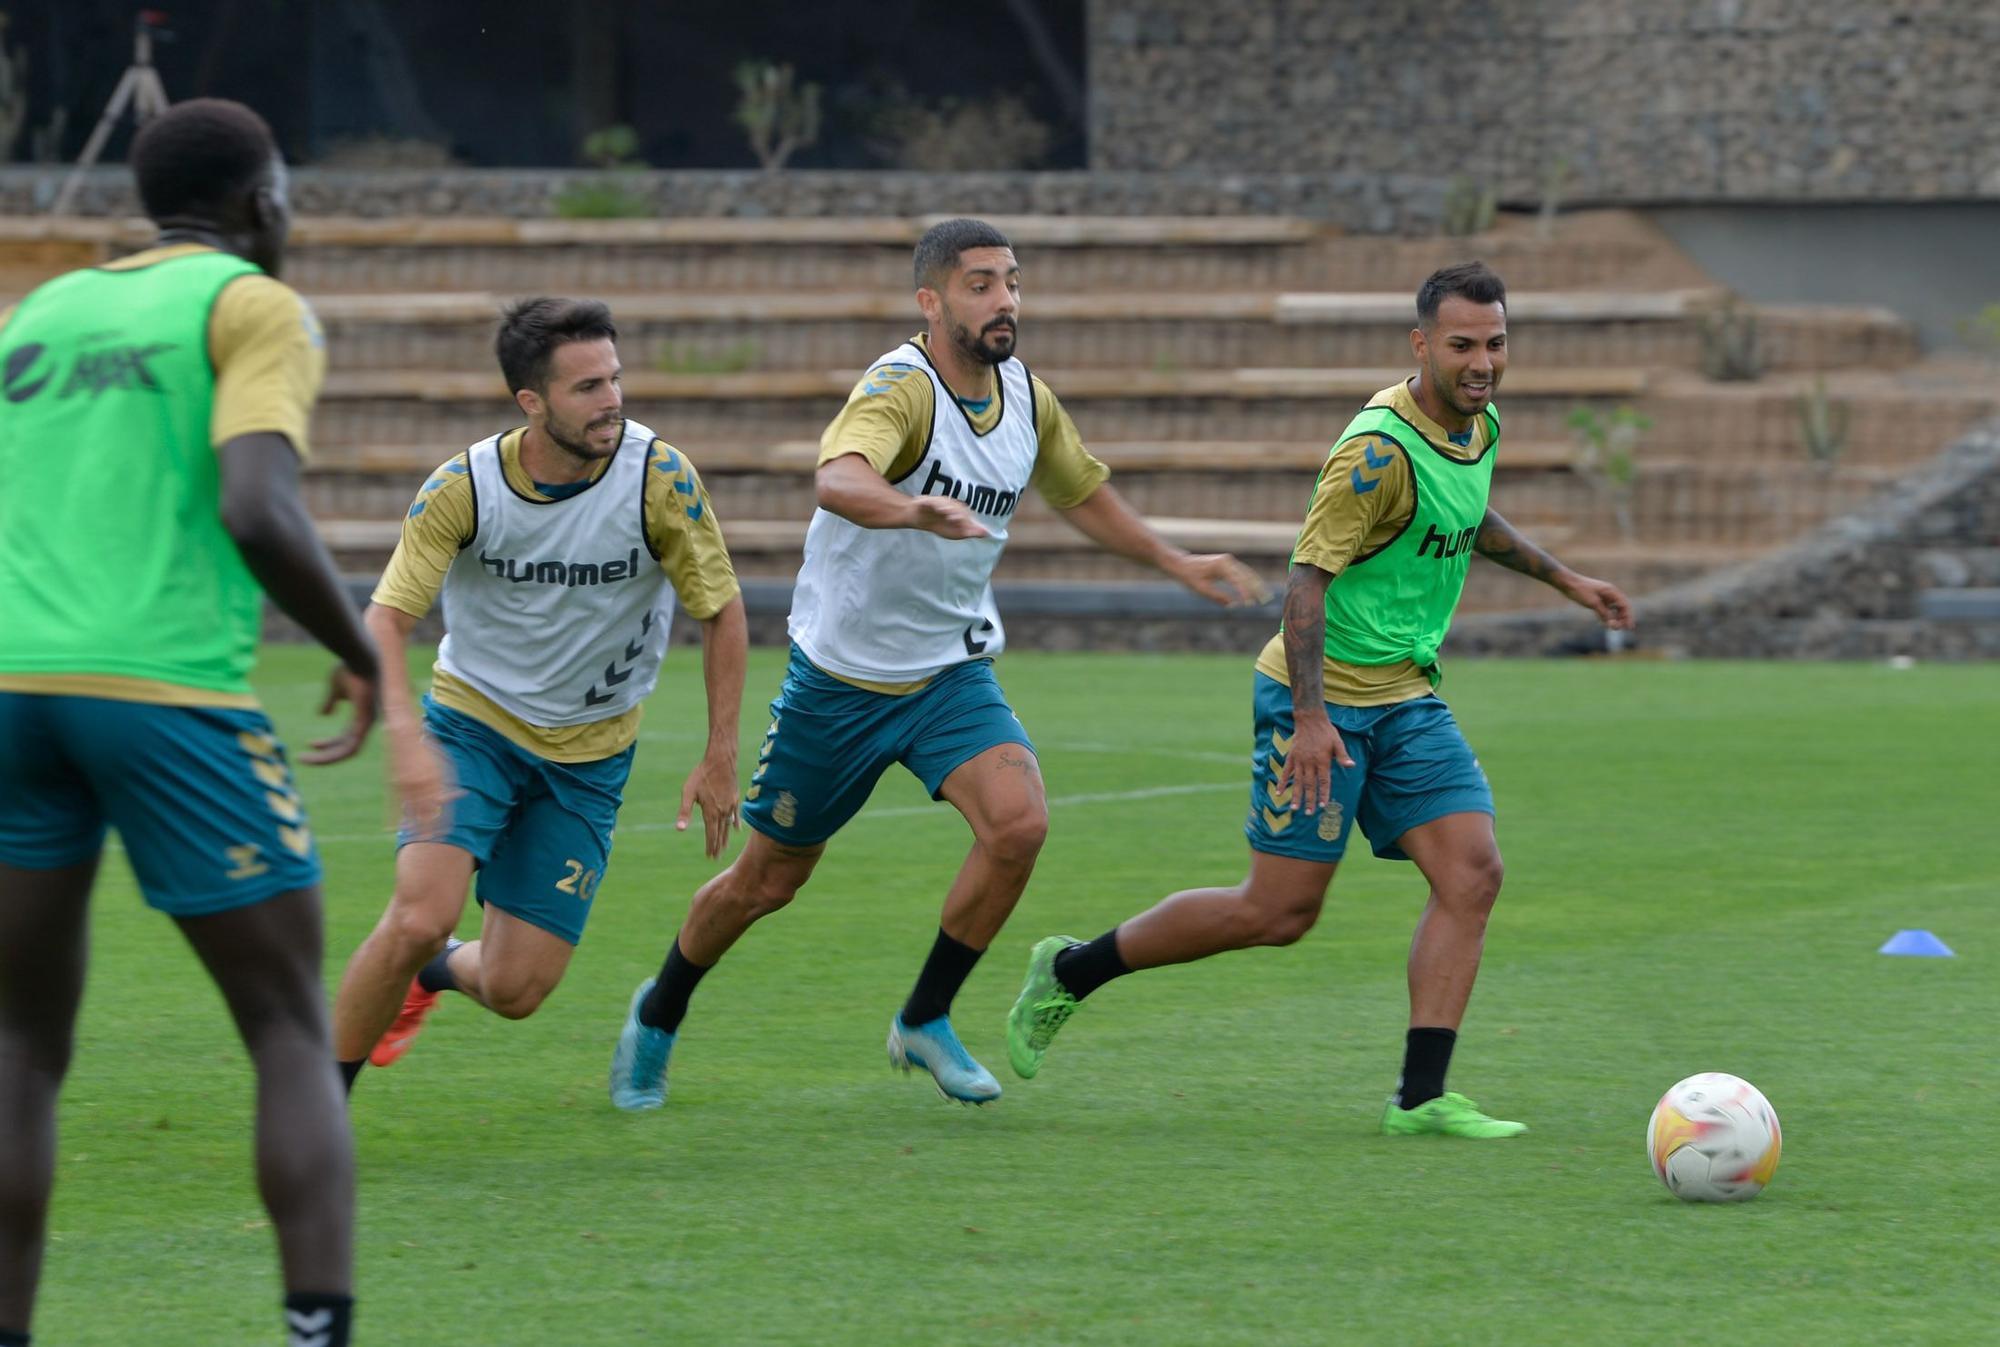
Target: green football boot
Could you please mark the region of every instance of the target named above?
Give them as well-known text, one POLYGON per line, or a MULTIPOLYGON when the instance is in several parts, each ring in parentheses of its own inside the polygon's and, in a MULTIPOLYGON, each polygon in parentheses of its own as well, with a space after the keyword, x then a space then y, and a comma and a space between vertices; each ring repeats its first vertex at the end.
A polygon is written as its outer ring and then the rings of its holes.
POLYGON ((1484 1114, 1465 1095, 1449 1092, 1409 1110, 1400 1109, 1392 1096, 1383 1115, 1381 1129, 1385 1135, 1445 1135, 1479 1139, 1492 1139, 1516 1136, 1529 1130, 1524 1123, 1495 1119, 1484 1114))
POLYGON ((1035 1076, 1054 1036, 1080 1004, 1059 982, 1054 972, 1055 956, 1064 949, 1081 942, 1065 936, 1050 936, 1039 941, 1032 949, 1024 985, 1008 1016, 1007 1033, 1010 1064, 1017 1075, 1026 1080, 1035 1076))

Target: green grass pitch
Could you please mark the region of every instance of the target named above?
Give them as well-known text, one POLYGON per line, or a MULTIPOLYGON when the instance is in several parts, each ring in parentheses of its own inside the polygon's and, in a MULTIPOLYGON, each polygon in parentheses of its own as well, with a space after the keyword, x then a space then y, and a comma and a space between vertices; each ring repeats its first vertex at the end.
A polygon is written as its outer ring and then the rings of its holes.
MULTIPOLYGON (((1356 854, 1305 942, 1128 978, 1085 1004, 1032 1083, 1006 1072, 1003 1021, 1031 941, 1053 931, 1089 937, 1172 889, 1240 878, 1249 727, 1247 657, 1006 656, 998 672, 1039 747, 1053 807, 1050 840, 1022 906, 959 1000, 954 1022, 1007 1088, 996 1107, 967 1110, 888 1070, 881 1040, 935 931, 938 902, 966 847, 964 824, 899 773, 839 838, 795 906, 756 928, 702 987, 678 1044, 667 1109, 625 1117, 605 1099, 607 1058, 631 988, 652 970, 709 863, 671 816, 703 731, 697 652, 676 649, 649 715, 610 871, 570 977, 536 1018, 509 1024, 449 997, 402 1064, 364 1074, 353 1103, 361 1177, 358 1343, 1612 1343, 1707 1332, 1734 1343, 1964 1343, 2000 1340, 1990 1281, 2000 1261, 2000 977, 1999 699, 1991 667, 1457 662, 1445 689, 1494 783, 1509 870, 1451 1083, 1534 1131, 1509 1143, 1383 1138, 1372 1131, 1399 1064, 1405 946, 1423 894, 1414 870, 1356 854), (1771 1189, 1746 1207, 1683 1206, 1654 1181, 1642 1151, 1648 1110, 1668 1084, 1699 1069, 1740 1073, 1767 1092, 1785 1123, 1785 1157, 1771 1189), (1931 928, 1958 951, 1951 960, 1879 957, 1876 946, 1904 926, 1931 928)), ((167 922, 144 909, 115 856, 96 894, 92 973, 69 1087, 37 1340, 65 1344, 246 1344, 275 1340, 279 1284, 248 1152, 249 1072, 216 996, 167 922)), ((392 860, 378 739, 362 761, 301 775, 327 867, 330 984, 387 899, 392 860)), ((310 739, 324 656, 281 647, 266 652, 259 685, 288 743, 310 739)), ((754 653, 743 728, 747 773, 780 672, 777 651, 754 653)))

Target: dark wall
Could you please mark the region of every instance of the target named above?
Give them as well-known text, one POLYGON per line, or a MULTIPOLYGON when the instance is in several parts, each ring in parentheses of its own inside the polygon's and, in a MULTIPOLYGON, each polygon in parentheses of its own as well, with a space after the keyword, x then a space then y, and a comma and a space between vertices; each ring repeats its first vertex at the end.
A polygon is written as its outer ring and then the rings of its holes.
MULTIPOLYGON (((1016 0, 977 6, 886 0, 864 5, 781 0, 737 5, 648 0, 192 0, 162 4, 176 39, 157 48, 157 63, 171 99, 213 94, 241 99, 265 114, 295 162, 318 161, 342 141, 377 135, 435 142, 462 163, 483 167, 576 164, 583 135, 606 124, 627 123, 639 129, 642 158, 657 167, 748 167, 756 161, 734 119, 736 63, 752 58, 794 64, 800 80, 821 83, 825 123, 819 142, 790 161, 800 167, 876 167, 889 159, 881 125, 904 100, 980 99, 1012 93, 1055 133, 1041 168, 1083 163, 1083 0, 1016 0)), ((131 57, 133 0, 0 0, 9 17, 8 44, 30 52, 30 128, 46 127, 59 107, 69 111, 58 157, 75 156, 131 57)), ((24 132, 14 154, 27 158, 30 138, 24 132)), ((123 157, 123 130, 106 157, 123 157)))

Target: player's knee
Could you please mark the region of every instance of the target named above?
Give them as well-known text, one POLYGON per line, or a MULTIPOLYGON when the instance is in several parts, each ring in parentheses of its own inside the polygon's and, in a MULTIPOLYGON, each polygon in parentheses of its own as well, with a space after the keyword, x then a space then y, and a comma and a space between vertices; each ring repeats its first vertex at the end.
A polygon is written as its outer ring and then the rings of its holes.
POLYGON ((1305 906, 1294 904, 1285 904, 1259 911, 1260 924, 1255 945, 1284 946, 1295 943, 1306 935, 1316 923, 1319 910, 1317 905, 1305 906))
POLYGON ((1237 891, 1238 899, 1233 910, 1235 944, 1240 948, 1289 945, 1298 941, 1315 925, 1323 903, 1323 897, 1259 890, 1254 878, 1245 880, 1237 891))
POLYGON ((790 904, 801 886, 787 874, 766 872, 749 876, 732 896, 735 904, 748 920, 755 921, 778 911, 790 904))
POLYGON ((520 1020, 532 1015, 544 1002, 552 989, 551 985, 535 980, 508 981, 490 979, 482 989, 487 1006, 494 1013, 507 1020, 520 1020))
POLYGON ((1469 857, 1454 873, 1448 892, 1442 895, 1452 906, 1483 918, 1494 906, 1504 881, 1504 865, 1497 849, 1475 857, 1469 857))
POLYGON ((988 854, 1001 862, 1016 865, 1032 865, 1046 841, 1048 825, 1045 809, 1031 809, 1021 811, 989 827, 980 840, 988 854))
POLYGON ((399 953, 408 958, 428 959, 441 949, 456 927, 456 914, 434 910, 434 906, 406 900, 400 893, 383 920, 382 928, 399 953))

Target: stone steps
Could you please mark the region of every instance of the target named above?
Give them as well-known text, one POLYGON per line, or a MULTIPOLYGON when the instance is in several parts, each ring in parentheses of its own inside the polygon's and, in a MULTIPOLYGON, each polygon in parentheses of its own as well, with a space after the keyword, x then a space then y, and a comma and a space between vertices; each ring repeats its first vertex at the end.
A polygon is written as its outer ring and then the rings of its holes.
MULTIPOLYGON (((856 289, 910 293, 910 249, 932 218, 689 218, 626 220, 301 217, 295 225, 285 278, 307 294, 339 291, 556 293, 721 292, 856 289)), ((1434 268, 1483 256, 1517 289, 1670 288, 1709 284, 1697 267, 1647 222, 1623 211, 1570 215, 1552 240, 1512 221, 1484 236, 1415 239, 1345 235, 1319 221, 1283 216, 989 216, 1016 244, 1032 292, 1287 289, 1366 290, 1392 278, 1411 289, 1434 268)), ((143 220, 0 218, 0 286, 17 284, 146 246, 153 232, 143 220)))
MULTIPOLYGON (((1403 369, 1368 369, 1054 370, 1045 376, 1084 434, 1086 442, 1286 442, 1324 447, 1368 396, 1402 376, 1403 369)), ((1770 377, 1750 385, 1721 385, 1633 369, 1528 367, 1510 370, 1500 396, 1509 439, 1546 445, 1572 440, 1571 414, 1586 406, 1606 418, 1618 406, 1631 406, 1651 419, 1635 453, 1639 461, 1714 460, 1805 463, 1798 400, 1807 383, 1799 376, 1770 377)), ((860 374, 851 370, 754 372, 697 376, 634 371, 627 379, 628 412, 704 463, 704 445, 816 441, 860 374)), ((515 421, 498 375, 394 371, 347 371, 330 375, 313 424, 315 456, 333 462, 377 444, 433 444, 439 459, 515 421)), ((1860 372, 1827 376, 1828 397, 1850 409, 1842 464, 1904 466, 1933 451, 1995 405, 1995 393, 1977 385, 1932 390, 1860 372), (1911 449, 1917 427, 1922 449, 1911 449)))
MULTIPOLYGON (((1366 398, 1404 376, 1404 369, 1207 369, 1176 373, 1149 370, 1059 370, 1046 376, 1087 437, 1129 440, 1322 440, 1338 431, 1366 398)), ((861 374, 860 369, 686 375, 634 370, 624 379, 628 413, 697 456, 703 443, 817 440, 861 374)), ((421 443, 441 445, 443 456, 510 423, 509 400, 498 374, 383 370, 330 373, 316 415, 312 437, 315 446, 421 443)), ((1636 369, 1528 369, 1509 374, 1506 386, 1510 432, 1540 441, 1566 436, 1561 423, 1571 407, 1581 402, 1610 405, 1640 398, 1649 376, 1636 369)))
MULTIPOLYGON (((1677 584, 1719 565, 1732 564, 1762 550, 1760 545, 1721 543, 1646 545, 1572 538, 1573 528, 1556 521, 1535 527, 1531 535, 1576 568, 1613 578, 1634 595, 1677 584)), ((1060 520, 1045 515, 1015 519, 996 579, 1096 583, 1158 580, 1157 572, 1100 550, 1060 520)), ((1148 520, 1162 535, 1193 551, 1233 551, 1275 587, 1280 585, 1296 535, 1296 521, 1154 515, 1148 520)), ((808 517, 776 519, 725 516, 724 528, 739 576, 790 579, 798 569, 808 517)), ((320 533, 343 570, 359 574, 377 574, 400 534, 400 516, 320 519, 320 533)), ((1548 606, 1549 591, 1500 568, 1480 563, 1470 572, 1465 603, 1469 610, 1509 610, 1548 606)))
MULTIPOLYGON (((1733 461, 1648 461, 1633 484, 1629 510, 1638 538, 1730 542, 1795 534, 1853 506, 1893 479, 1895 469, 1852 465, 1827 472, 1799 462, 1749 466, 1733 461)), ((1315 446, 1217 445, 1128 446, 1112 443, 1091 446, 1112 468, 1118 489, 1142 514, 1267 521, 1295 530, 1325 451, 1315 446)), ((1559 527, 1593 537, 1620 537, 1616 513, 1603 489, 1573 469, 1574 450, 1566 444, 1505 446, 1495 470, 1494 507, 1525 527, 1559 527)), ((719 514, 733 530, 738 520, 805 520, 814 508, 813 468, 817 443, 740 447, 694 457, 719 514)), ((351 466, 319 460, 308 469, 305 488, 307 504, 317 517, 398 520, 418 487, 443 457, 420 448, 370 456, 351 466)), ((1046 517, 1046 507, 1032 494, 1022 507, 1022 518, 1046 517)))
MULTIPOLYGON (((1059 291, 1027 295, 1023 355, 1052 368, 1147 368, 1160 371, 1224 367, 1365 367, 1406 362, 1413 304, 1407 294, 1172 290, 1132 294, 1059 291)), ((922 326, 907 291, 811 291, 611 295, 621 354, 628 370, 688 374, 830 368, 897 345, 922 326)), ((1723 292, 1712 290, 1515 292, 1508 303, 1518 358, 1544 366, 1639 365, 1696 369, 1703 358, 1703 321, 1723 292)), ((478 370, 490 364, 494 321, 506 297, 486 292, 320 294, 313 303, 328 332, 330 366, 337 370, 478 370)), ((1918 354, 1912 328, 1884 309, 1759 310, 1759 347, 1770 370, 1898 367, 1918 354)))

